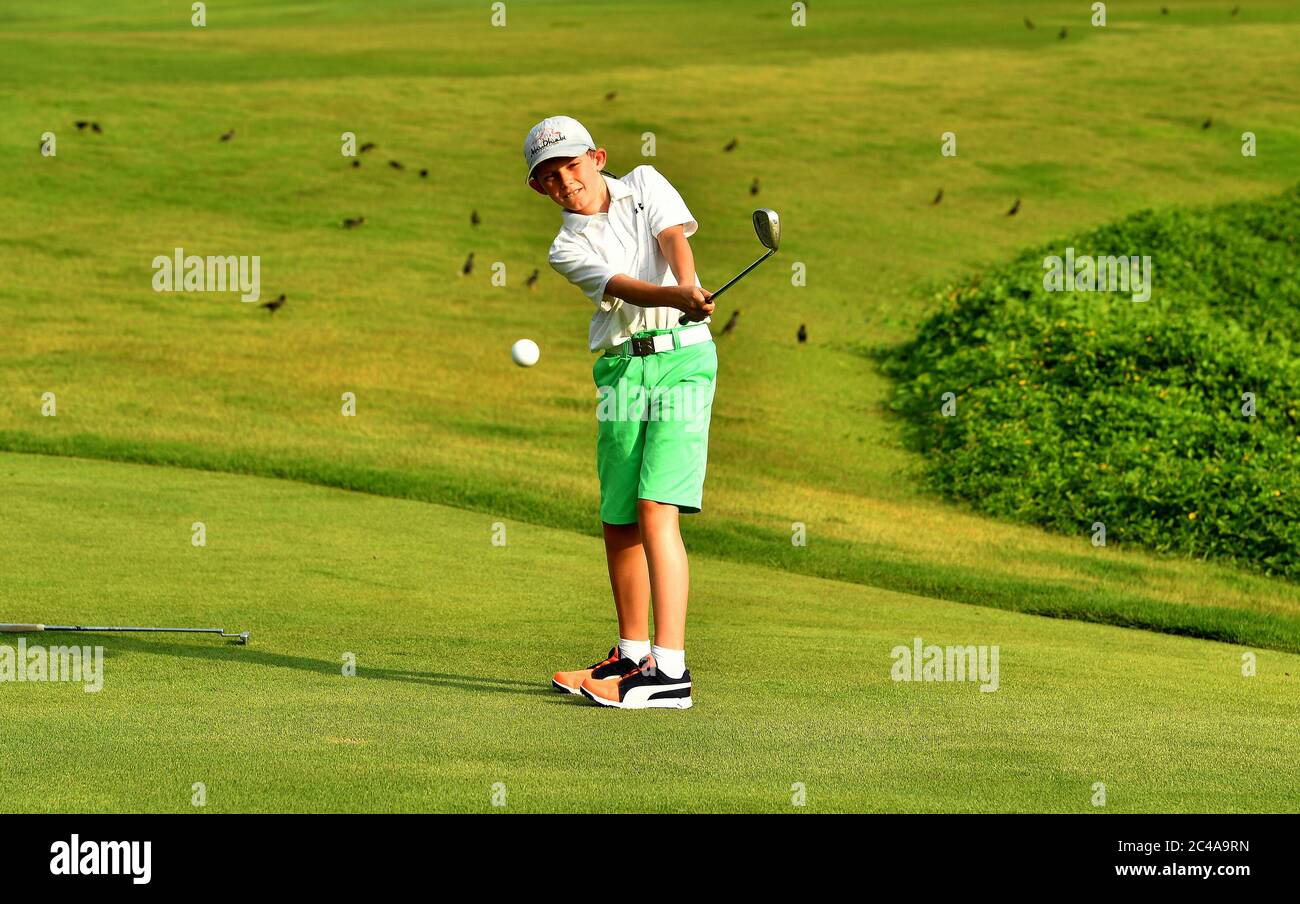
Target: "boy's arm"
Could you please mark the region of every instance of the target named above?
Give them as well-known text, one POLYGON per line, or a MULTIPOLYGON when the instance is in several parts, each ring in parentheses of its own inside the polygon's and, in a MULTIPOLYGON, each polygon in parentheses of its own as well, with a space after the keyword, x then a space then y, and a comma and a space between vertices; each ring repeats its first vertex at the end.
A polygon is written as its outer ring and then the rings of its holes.
POLYGON ((660 286, 621 274, 610 279, 607 291, 623 300, 642 307, 672 307, 698 316, 712 313, 712 305, 704 305, 711 294, 696 287, 696 276, 692 250, 684 233, 684 224, 662 229, 656 239, 676 278, 677 286, 660 286))
POLYGON ((661 251, 668 262, 679 286, 693 286, 696 282, 695 264, 689 242, 685 235, 684 223, 661 230, 656 238, 661 251))
MULTIPOLYGON (((605 262, 590 252, 570 242, 560 239, 552 246, 548 258, 553 269, 581 289, 601 310, 610 311, 619 300, 642 307, 674 307, 697 318, 712 312, 713 306, 706 301, 710 294, 695 286, 693 263, 690 267, 691 282, 687 285, 661 286, 622 274, 613 273, 605 262)), ((691 255, 688 247, 685 255, 691 255)))
POLYGON ((608 281, 606 292, 627 302, 642 307, 673 307, 696 318, 710 315, 715 307, 708 300, 711 294, 694 285, 660 286, 619 273, 608 281))

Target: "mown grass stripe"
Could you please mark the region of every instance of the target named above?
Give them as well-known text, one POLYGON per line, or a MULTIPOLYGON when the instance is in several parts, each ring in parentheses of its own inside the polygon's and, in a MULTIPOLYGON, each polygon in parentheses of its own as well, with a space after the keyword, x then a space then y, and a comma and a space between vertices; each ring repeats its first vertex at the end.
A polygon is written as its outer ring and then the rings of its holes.
MULTIPOLYGON (((978 606, 1205 639, 1288 652, 1300 652, 1300 618, 1214 606, 1186 606, 1103 588, 1093 592, 1060 582, 1026 579, 954 565, 893 561, 857 544, 824 537, 805 547, 793 547, 784 531, 721 521, 683 519, 683 531, 692 552, 736 562, 776 568, 789 572, 978 606)), ((12 430, 1 430, 0 449, 11 452, 96 459, 267 477, 376 495, 445 505, 594 537, 601 534, 594 520, 575 516, 571 507, 552 503, 521 488, 469 483, 451 473, 426 468, 418 474, 351 463, 189 445, 173 441, 144 443, 84 434, 53 438, 12 430)))

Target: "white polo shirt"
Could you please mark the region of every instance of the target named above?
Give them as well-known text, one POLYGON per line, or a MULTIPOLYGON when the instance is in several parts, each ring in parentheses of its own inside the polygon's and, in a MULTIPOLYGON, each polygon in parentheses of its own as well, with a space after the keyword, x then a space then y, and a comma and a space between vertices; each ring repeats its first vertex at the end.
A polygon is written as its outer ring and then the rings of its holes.
MULTIPOLYGON (((683 312, 673 307, 639 307, 604 292, 611 277, 622 274, 657 285, 677 285, 676 279, 656 240, 663 228, 685 224, 684 234, 689 238, 699 227, 677 191, 653 166, 642 165, 619 179, 603 174, 610 196, 609 212, 587 216, 564 210, 563 225, 549 251, 548 260, 555 270, 582 290, 596 306, 589 328, 589 349, 594 352, 616 347, 639 331, 677 327, 683 312)), ((701 285, 697 272, 695 285, 701 285)))

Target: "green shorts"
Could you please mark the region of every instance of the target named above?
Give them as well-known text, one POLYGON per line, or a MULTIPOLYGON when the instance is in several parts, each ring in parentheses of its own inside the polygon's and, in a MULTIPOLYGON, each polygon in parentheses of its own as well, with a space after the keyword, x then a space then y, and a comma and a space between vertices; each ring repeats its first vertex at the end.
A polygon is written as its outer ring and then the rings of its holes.
MULTIPOLYGON (((646 499, 677 506, 682 514, 700 512, 707 460, 708 434, 717 369, 716 346, 711 340, 647 356, 630 356, 625 346, 605 352, 593 365, 593 377, 598 391, 597 414, 597 467, 601 490, 600 517, 603 522, 616 525, 637 523, 637 499, 646 499)), ((684 326, 668 330, 652 330, 635 333, 634 338, 679 332, 684 326)))

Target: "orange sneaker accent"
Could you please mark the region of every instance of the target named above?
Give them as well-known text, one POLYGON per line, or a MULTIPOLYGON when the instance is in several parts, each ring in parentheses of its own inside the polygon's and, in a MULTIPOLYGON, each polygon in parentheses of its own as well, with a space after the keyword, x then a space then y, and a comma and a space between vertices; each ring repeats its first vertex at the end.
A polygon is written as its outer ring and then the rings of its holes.
POLYGON ((618 687, 621 679, 617 678, 594 680, 589 677, 582 682, 581 687, 591 694, 615 702, 619 702, 619 694, 618 687))
POLYGON ((594 669, 584 669, 582 670, 556 672, 553 676, 553 681, 571 689, 576 694, 586 679, 589 679, 594 669))

